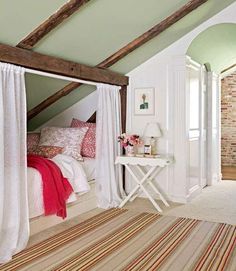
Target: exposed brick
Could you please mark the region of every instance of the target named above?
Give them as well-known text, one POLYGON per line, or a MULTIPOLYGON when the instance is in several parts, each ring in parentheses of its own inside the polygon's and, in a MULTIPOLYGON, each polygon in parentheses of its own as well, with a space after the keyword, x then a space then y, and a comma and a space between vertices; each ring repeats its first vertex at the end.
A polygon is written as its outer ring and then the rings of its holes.
POLYGON ((222 79, 221 102, 221 118, 222 136, 221 141, 222 165, 231 165, 236 166, 236 72, 222 79))

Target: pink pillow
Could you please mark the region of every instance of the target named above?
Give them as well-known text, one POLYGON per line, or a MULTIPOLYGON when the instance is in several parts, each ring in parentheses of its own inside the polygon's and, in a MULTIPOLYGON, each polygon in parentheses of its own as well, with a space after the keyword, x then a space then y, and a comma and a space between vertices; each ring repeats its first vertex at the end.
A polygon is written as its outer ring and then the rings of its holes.
POLYGON ((35 150, 37 147, 39 143, 40 137, 40 133, 27 133, 27 152, 31 152, 35 150))
POLYGON ((85 135, 88 129, 88 128, 85 127, 81 128, 70 128, 50 127, 45 127, 41 129, 41 132, 39 146, 54 146, 63 147, 63 151, 62 154, 70 156, 76 159, 77 160, 82 160, 81 151, 82 142, 85 135))
POLYGON ((88 128, 88 130, 82 142, 82 147, 81 152, 82 156, 86 157, 95 158, 96 144, 96 124, 94 123, 90 123, 78 120, 73 118, 71 123, 71 127, 75 127, 79 128, 86 127, 88 128))

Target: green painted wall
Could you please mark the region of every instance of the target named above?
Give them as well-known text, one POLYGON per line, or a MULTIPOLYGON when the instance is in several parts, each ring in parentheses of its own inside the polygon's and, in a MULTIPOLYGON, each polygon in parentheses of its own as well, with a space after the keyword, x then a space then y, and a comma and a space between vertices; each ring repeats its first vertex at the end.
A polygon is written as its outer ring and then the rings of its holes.
POLYGON ((212 71, 219 73, 226 68, 227 68, 236 63, 236 24, 221 24, 210 27, 206 30, 198 35, 193 41, 188 50, 187 54, 193 59, 198 62, 202 64, 209 63, 212 71))
MULTIPOLYGON (((90 65, 95 65, 162 20, 189 1, 187 0, 150 0, 146 1, 128 0, 91 0, 87 5, 52 32, 39 43, 34 50, 43 53, 56 56, 90 65)), ((0 42, 12 45, 16 45, 19 41, 57 9, 67 1, 60 0, 49 1, 45 0, 36 1, 28 0, 0 0, 0 42)), ((220 11, 227 6, 236 0, 207 0, 209 1, 157 37, 141 47, 114 65, 111 69, 123 73, 127 73, 193 29, 200 24, 220 11)), ((39 103, 47 97, 65 85, 64 81, 52 79, 46 79, 42 77, 33 75, 27 75, 26 82, 27 86, 28 106, 28 110, 39 103)), ((78 101, 89 93, 95 89, 85 86, 71 93, 34 118, 29 124, 29 129, 34 129, 78 101)))

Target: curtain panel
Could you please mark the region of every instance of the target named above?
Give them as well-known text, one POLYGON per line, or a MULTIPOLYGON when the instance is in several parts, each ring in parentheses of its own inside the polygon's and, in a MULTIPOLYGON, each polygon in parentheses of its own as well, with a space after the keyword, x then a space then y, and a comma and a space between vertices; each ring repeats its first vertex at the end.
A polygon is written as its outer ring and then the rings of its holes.
POLYGON ((106 209, 118 206, 122 200, 122 196, 124 193, 122 186, 122 174, 121 167, 115 164, 115 159, 117 155, 121 155, 121 148, 118 142, 118 137, 121 133, 121 116, 120 95, 119 91, 120 87, 102 84, 98 84, 97 88, 98 94, 98 105, 96 119, 96 192, 98 207, 106 209))
POLYGON ((14 254, 25 248, 29 237, 29 223, 28 212, 27 189, 27 175, 26 152, 26 98, 24 72, 23 68, 8 64, 0 63, 0 263, 8 262, 14 254))

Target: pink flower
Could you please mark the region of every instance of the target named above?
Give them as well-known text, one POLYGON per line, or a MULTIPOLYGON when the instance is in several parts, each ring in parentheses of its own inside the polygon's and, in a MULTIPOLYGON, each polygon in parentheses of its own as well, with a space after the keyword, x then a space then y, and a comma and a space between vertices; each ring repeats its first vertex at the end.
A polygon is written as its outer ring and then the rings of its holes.
POLYGON ((139 136, 135 134, 131 135, 128 135, 124 133, 119 136, 118 137, 118 142, 120 142, 122 147, 126 147, 125 148, 130 145, 131 146, 140 145, 144 144, 143 143, 139 136))

